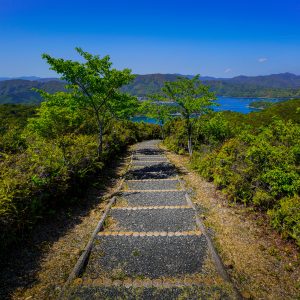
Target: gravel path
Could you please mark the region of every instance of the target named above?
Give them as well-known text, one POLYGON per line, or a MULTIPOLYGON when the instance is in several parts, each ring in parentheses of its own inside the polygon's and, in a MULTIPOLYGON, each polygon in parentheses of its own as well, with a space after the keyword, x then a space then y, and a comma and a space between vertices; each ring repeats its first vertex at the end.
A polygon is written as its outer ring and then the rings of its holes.
POLYGON ((147 166, 138 166, 134 165, 128 172, 126 177, 128 178, 126 179, 163 179, 175 177, 177 173, 175 167, 168 163, 160 163, 155 165, 147 166))
POLYGON ((134 167, 139 168, 147 166, 150 167, 154 167, 159 168, 163 166, 170 166, 170 164, 168 162, 159 160, 160 161, 151 160, 153 161, 145 160, 133 160, 132 165, 134 167))
POLYGON ((108 274, 112 274, 117 277, 129 277, 139 278, 144 277, 152 279, 161 277, 182 275, 195 273, 200 271, 206 254, 206 242, 204 236, 157 237, 155 236, 148 237, 120 236, 105 236, 97 238, 95 246, 86 269, 86 276, 90 278, 96 278, 100 276, 108 276, 108 274))
POLYGON ((184 190, 182 190, 174 166, 169 163, 162 150, 158 149, 156 140, 137 144, 133 154, 132 165, 127 174, 122 193, 117 197, 116 206, 111 209, 104 228, 97 236, 94 241, 92 250, 81 279, 77 279, 77 285, 71 287, 66 298, 71 299, 196 299, 227 299, 227 293, 219 283, 221 279, 211 278, 207 266, 211 260, 207 239, 198 226, 195 219, 195 212, 186 199, 184 190), (196 283, 199 278, 202 278, 200 283, 196 283), (140 282, 136 288, 136 281, 140 282))
POLYGON ((152 206, 156 205, 160 206, 175 205, 186 205, 185 191, 175 191, 153 192, 131 192, 127 191, 129 192, 124 192, 118 197, 117 204, 122 203, 123 198, 125 200, 126 206, 132 207, 133 206, 152 206))
POLYGON ((151 209, 131 210, 127 210, 115 209, 111 210, 110 216, 118 223, 118 227, 113 229, 116 231, 135 231, 139 232, 144 231, 172 231, 170 232, 196 230, 195 215, 194 210, 191 208, 178 209, 180 208, 172 209, 168 209, 163 208, 159 209, 151 209))
POLYGON ((128 187, 128 190, 178 190, 180 189, 180 185, 179 181, 176 179, 174 180, 161 180, 141 181, 127 181, 126 183, 128 187))
POLYGON ((165 156, 159 155, 138 155, 133 157, 133 161, 159 161, 168 162, 167 158, 165 156))
POLYGON ((108 299, 129 299, 133 300, 148 299, 155 300, 178 299, 199 300, 216 299, 220 299, 224 300, 231 299, 220 287, 216 286, 212 286, 208 288, 203 285, 201 286, 191 286, 167 287, 163 288, 159 287, 137 287, 113 286, 107 287, 103 286, 99 287, 95 286, 84 286, 79 290, 76 288, 70 292, 69 298, 72 299, 91 300, 108 299))

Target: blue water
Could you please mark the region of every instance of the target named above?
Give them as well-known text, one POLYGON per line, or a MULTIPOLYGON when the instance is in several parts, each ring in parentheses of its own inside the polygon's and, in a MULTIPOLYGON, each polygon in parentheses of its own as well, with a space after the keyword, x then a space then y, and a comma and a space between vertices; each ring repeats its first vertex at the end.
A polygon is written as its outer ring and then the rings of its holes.
POLYGON ((137 116, 139 117, 133 117, 131 120, 134 122, 142 122, 154 124, 159 124, 159 122, 155 119, 154 118, 150 118, 142 116, 137 116))
MULTIPOLYGON (((217 98, 216 102, 220 105, 219 106, 212 108, 216 111, 223 111, 228 110, 245 114, 256 111, 259 111, 259 109, 249 107, 249 104, 254 101, 261 101, 278 102, 283 100, 284 99, 274 98, 249 98, 227 97, 217 97, 217 98)), ((142 121, 147 123, 158 124, 157 120, 152 118, 142 117, 143 116, 139 117, 134 117, 132 120, 135 122, 142 122, 142 121)))
POLYGON ((241 113, 247 113, 255 111, 259 111, 259 109, 251 108, 249 106, 250 103, 254 101, 259 101, 278 102, 282 100, 283 99, 273 98, 246 98, 226 97, 217 97, 217 101, 216 102, 221 105, 219 106, 214 108, 214 110, 219 111, 229 110, 241 113))

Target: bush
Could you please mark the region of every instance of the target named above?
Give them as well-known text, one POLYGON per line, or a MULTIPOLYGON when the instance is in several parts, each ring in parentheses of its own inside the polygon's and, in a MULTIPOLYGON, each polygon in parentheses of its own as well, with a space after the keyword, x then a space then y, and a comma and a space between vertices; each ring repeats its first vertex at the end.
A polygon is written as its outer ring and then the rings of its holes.
POLYGON ((3 153, 0 157, 0 237, 2 241, 0 251, 4 249, 10 244, 20 238, 25 230, 32 228, 35 223, 49 212, 54 210, 63 205, 67 205, 72 201, 72 196, 84 188, 90 175, 100 171, 128 145, 147 138, 155 138, 160 134, 159 126, 133 123, 129 121, 112 121, 104 140, 104 149, 99 161, 97 155, 97 135, 93 133, 73 133, 59 134, 52 137, 45 137, 34 132, 27 131, 25 135, 27 143, 26 149, 18 153, 3 153))
POLYGON ((281 199, 278 205, 273 209, 268 212, 268 213, 271 218, 271 222, 272 226, 281 232, 284 236, 288 236, 294 239, 300 247, 300 197, 296 196, 291 198, 285 198, 281 199))
MULTIPOLYGON (((230 201, 238 201, 269 213, 272 217, 272 225, 285 235, 293 238, 299 243, 299 205, 300 179, 300 127, 297 113, 292 113, 285 115, 280 112, 280 108, 293 105, 300 104, 299 101, 272 106, 269 111, 248 115, 241 115, 234 113, 215 113, 199 118, 196 123, 197 129, 194 138, 196 150, 191 160, 192 167, 208 180, 213 181, 217 187, 226 193, 230 201), (292 116, 293 121, 284 119, 288 115, 292 116), (298 213, 294 213, 297 208, 298 213)), ((187 151, 181 143, 184 133, 180 121, 174 120, 168 124, 166 131, 168 135, 165 142, 168 147, 178 153, 187 151)))
POLYGON ((180 119, 173 119, 165 124, 164 129, 165 133, 165 137, 164 144, 171 150, 177 153, 182 154, 186 151, 187 151, 187 147, 186 142, 188 138, 187 133, 184 126, 184 122, 180 119))

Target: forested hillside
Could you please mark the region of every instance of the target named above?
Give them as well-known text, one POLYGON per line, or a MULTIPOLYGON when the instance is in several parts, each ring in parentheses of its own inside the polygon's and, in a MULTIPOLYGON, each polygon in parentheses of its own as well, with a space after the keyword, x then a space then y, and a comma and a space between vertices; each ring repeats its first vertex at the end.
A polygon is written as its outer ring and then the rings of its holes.
MULTIPOLYGON (((228 79, 220 78, 206 77, 200 78, 203 82, 205 84, 209 85, 214 92, 219 96, 244 97, 295 97, 300 96, 300 76, 287 73, 285 74, 279 74, 264 76, 255 76, 253 77, 241 76, 228 79)), ((180 75, 172 74, 150 74, 148 75, 138 75, 132 83, 124 87, 123 90, 137 96, 146 96, 152 93, 158 93, 161 89, 166 81, 176 81, 180 75)))
POLYGON ((229 79, 227 79, 228 82, 240 84, 246 84, 272 88, 282 88, 299 89, 300 87, 300 76, 290 73, 282 73, 280 74, 273 74, 266 76, 239 76, 229 79))
MULTIPOLYGON (((256 76, 250 77, 244 76, 240 76, 228 79, 208 77, 202 77, 201 80, 206 84, 210 86, 212 90, 219 96, 244 97, 300 97, 300 76, 288 73, 263 76, 256 76)), ((0 80, 0 103, 39 103, 41 99, 40 95, 31 89, 34 88, 42 89, 50 93, 64 90, 65 83, 54 78, 42 78, 30 77, 30 80, 19 79, 9 80, 0 80)), ((149 74, 145 75, 137 75, 133 82, 122 87, 122 91, 127 92, 135 96, 144 97, 154 93, 159 93, 161 89, 166 81, 173 81, 177 80, 179 76, 185 76, 188 78, 194 77, 190 75, 170 74, 149 74)))
POLYGON ((42 89, 49 93, 54 93, 60 91, 64 91, 65 83, 61 81, 55 80, 45 81, 34 81, 17 79, 15 80, 8 80, 0 81, 0 104, 8 103, 17 104, 33 104, 40 103, 42 99, 39 93, 33 90, 33 88, 42 89))

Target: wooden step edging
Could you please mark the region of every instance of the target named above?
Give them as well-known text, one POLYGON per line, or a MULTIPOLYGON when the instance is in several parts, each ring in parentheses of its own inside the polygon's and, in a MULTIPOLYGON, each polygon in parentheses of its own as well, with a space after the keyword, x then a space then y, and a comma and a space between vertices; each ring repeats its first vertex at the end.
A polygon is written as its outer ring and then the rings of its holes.
POLYGON ((115 195, 114 197, 112 197, 107 205, 103 214, 95 229, 90 238, 87 244, 73 269, 68 278, 62 289, 61 293, 61 297, 64 291, 70 284, 80 273, 86 262, 92 248, 94 240, 97 235, 102 228, 105 220, 110 210, 111 206, 115 203, 116 199, 115 195))
POLYGON ((133 193, 144 192, 148 193, 155 192, 153 193, 162 192, 181 192, 185 190, 181 189, 174 189, 158 190, 146 190, 130 189, 126 189, 121 191, 124 193, 133 193))
MULTIPOLYGON (((106 207, 102 216, 92 234, 81 255, 77 261, 67 280, 63 286, 60 293, 58 297, 58 299, 63 299, 64 293, 67 287, 73 282, 76 277, 78 277, 84 266, 85 265, 90 253, 93 246, 93 243, 97 235, 100 231, 102 228, 104 224, 104 222, 112 206, 116 201, 117 197, 115 195, 119 193, 124 183, 125 179, 125 178, 120 177, 122 178, 120 183, 117 189, 111 195, 111 197, 106 207)), ((127 172, 130 168, 133 160, 133 154, 131 154, 131 158, 126 170, 127 172)))
POLYGON ((147 278, 143 279, 135 279, 127 278, 123 280, 117 280, 119 279, 114 280, 109 278, 103 278, 80 280, 74 282, 75 285, 87 286, 98 287, 115 287, 136 288, 150 288, 152 287, 157 288, 192 287, 201 287, 205 284, 203 279, 197 277, 195 278, 179 278, 173 277, 175 278, 163 278, 151 279, 147 278))
MULTIPOLYGON (((241 294, 229 276, 223 263, 220 256, 215 248, 211 239, 207 232, 205 225, 202 222, 198 216, 196 207, 195 206, 187 192, 186 191, 185 196, 185 197, 188 203, 193 209, 195 212, 195 220, 198 226, 205 237, 207 242, 208 247, 216 266, 216 268, 219 274, 223 279, 225 281, 231 284, 235 292, 237 299, 243 299, 242 295, 241 294)), ((180 183, 182 190, 186 190, 184 185, 182 181, 178 175, 177 174, 177 178, 180 183)))
POLYGON ((159 181, 178 181, 177 176, 176 178, 176 174, 174 177, 168 178, 161 178, 155 179, 157 178, 149 179, 126 179, 126 182, 144 182, 159 181))
POLYGON ((142 237, 159 237, 161 236, 166 237, 166 236, 170 237, 191 236, 199 236, 203 233, 199 230, 192 230, 190 231, 178 231, 174 232, 158 231, 148 231, 143 232, 125 231, 102 231, 98 233, 98 236, 123 236, 142 237))
POLYGON ((189 205, 171 205, 167 206, 165 205, 159 206, 155 206, 151 205, 153 206, 129 206, 125 207, 119 206, 110 208, 113 210, 127 210, 131 211, 142 210, 163 209, 191 209, 193 208, 189 205))

